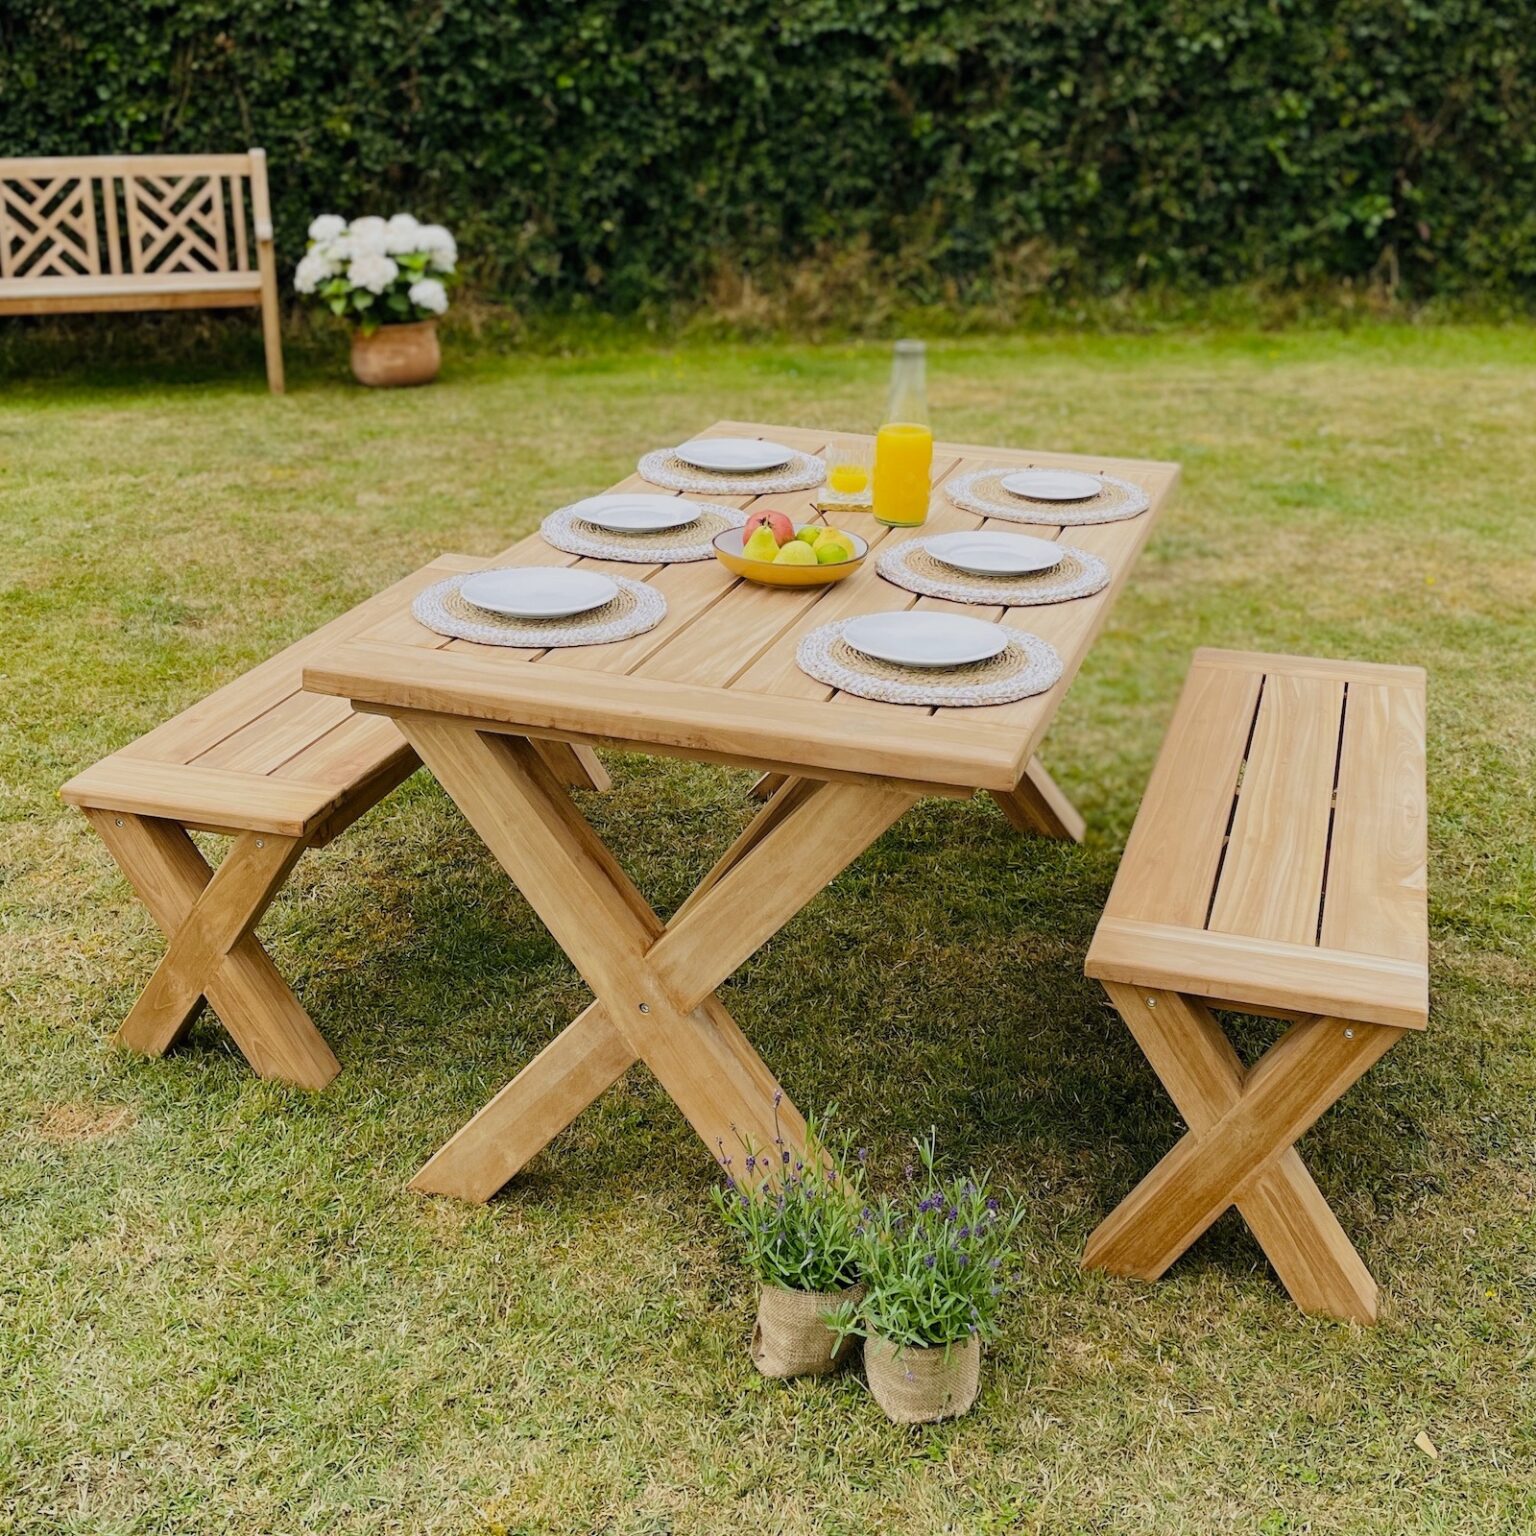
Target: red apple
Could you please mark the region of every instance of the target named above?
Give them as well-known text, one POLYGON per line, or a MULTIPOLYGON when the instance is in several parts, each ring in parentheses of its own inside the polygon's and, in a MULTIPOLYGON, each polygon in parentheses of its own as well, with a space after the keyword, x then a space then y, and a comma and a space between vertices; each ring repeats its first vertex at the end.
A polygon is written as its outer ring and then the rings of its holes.
POLYGON ((781 547, 795 538, 795 529, 790 519, 784 513, 771 509, 766 509, 750 514, 743 529, 743 542, 760 526, 766 525, 772 533, 777 543, 781 547))

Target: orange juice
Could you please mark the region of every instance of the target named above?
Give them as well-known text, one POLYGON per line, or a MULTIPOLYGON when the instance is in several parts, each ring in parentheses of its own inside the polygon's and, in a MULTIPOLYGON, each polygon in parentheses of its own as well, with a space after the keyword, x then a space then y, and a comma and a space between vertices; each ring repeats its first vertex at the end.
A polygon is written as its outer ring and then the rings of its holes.
POLYGON ((873 509, 876 520, 890 526, 918 526, 926 520, 930 496, 933 441, 931 427, 909 422, 889 422, 879 428, 876 441, 873 498, 873 509))
POLYGON ((852 463, 835 463, 830 469, 828 475, 828 484, 831 489, 839 494, 850 495, 864 490, 868 483, 868 473, 863 465, 852 463))

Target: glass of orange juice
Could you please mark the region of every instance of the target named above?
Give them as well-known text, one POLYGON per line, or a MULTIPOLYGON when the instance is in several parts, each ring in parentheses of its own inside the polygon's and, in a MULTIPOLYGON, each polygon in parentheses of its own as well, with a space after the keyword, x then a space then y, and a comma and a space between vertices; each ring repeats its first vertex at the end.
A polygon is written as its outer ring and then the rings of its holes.
POLYGON ((825 503, 847 509, 868 511, 871 503, 872 446, 868 438, 842 437, 833 441, 826 454, 827 469, 825 503))
POLYGON ((889 526, 914 527, 926 521, 931 489, 933 438, 927 410, 924 344, 917 341, 898 341, 894 349, 890 396, 885 422, 876 436, 873 505, 875 519, 889 526))

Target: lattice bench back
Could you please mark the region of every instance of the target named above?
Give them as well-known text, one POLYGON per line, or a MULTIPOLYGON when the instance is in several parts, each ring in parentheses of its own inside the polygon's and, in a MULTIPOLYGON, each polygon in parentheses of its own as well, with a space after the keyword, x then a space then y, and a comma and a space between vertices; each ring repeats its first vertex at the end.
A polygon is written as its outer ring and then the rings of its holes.
POLYGON ((280 392, 282 376, 274 252, 265 152, 256 148, 246 154, 0 158, 0 315, 258 305, 262 308, 270 384, 280 392))

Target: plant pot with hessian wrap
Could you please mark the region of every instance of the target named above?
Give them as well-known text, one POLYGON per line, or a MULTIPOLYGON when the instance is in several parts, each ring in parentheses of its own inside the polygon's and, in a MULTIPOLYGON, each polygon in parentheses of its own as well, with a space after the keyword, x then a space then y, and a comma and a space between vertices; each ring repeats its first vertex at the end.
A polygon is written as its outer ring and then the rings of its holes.
POLYGON ((310 224, 308 249, 294 272, 295 291, 324 305, 332 314, 354 325, 350 364, 358 382, 378 388, 426 384, 436 377, 442 360, 435 323, 448 307, 447 284, 456 268, 457 251, 453 236, 440 225, 422 225, 410 214, 397 214, 389 219, 369 215, 349 222, 336 215, 321 215, 310 224))
MULTIPOLYGON (((762 1375, 777 1378, 823 1374, 839 1367, 850 1353, 853 1339, 830 1328, 827 1316, 863 1296, 852 1256, 863 1206, 862 1161, 828 1145, 813 1126, 808 1127, 804 1158, 791 1151, 780 1134, 770 1150, 746 1146, 739 1158, 721 1146, 720 1159, 726 1182, 713 1192, 717 1210, 740 1242, 747 1265, 760 1285, 757 1314, 751 1338, 751 1358, 762 1375)), ((775 1126, 780 1102, 782 1093, 775 1095, 775 1126)))
POLYGON ((863 1336, 866 1379, 879 1406, 895 1423, 922 1423, 960 1416, 969 1410, 978 1396, 983 1339, 995 1336, 999 1300, 1017 1252, 1013 1243, 1024 1212, 1016 1202, 1006 1211, 988 1189, 988 1176, 938 1175, 932 1135, 917 1143, 920 1164, 909 1167, 905 1188, 899 1194, 882 1196, 859 1226, 856 1257, 865 1286, 863 1295, 844 1304, 834 1321, 843 1334, 863 1336))

